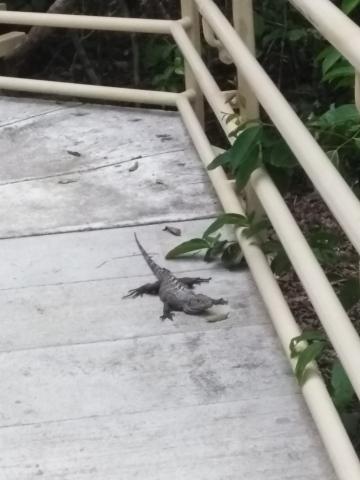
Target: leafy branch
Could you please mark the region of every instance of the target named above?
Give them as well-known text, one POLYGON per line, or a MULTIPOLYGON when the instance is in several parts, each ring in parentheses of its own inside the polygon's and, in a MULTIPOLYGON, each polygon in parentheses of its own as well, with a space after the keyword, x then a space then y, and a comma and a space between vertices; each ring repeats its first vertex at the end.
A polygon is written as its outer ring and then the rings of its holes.
MULTIPOLYGON (((229 135, 237 137, 230 149, 219 155, 212 161, 208 167, 209 171, 222 165, 236 180, 237 185, 241 190, 245 187, 253 171, 262 166, 270 166, 285 169, 292 169, 297 165, 297 161, 286 143, 280 136, 274 126, 258 121, 250 121, 246 123, 238 125, 229 135)), ((225 121, 229 122, 238 116, 230 114, 225 121)))
POLYGON ((212 261, 220 257, 223 264, 227 267, 232 267, 238 265, 242 260, 242 253, 238 242, 226 240, 222 239, 221 234, 213 235, 226 225, 232 225, 237 228, 242 228, 242 234, 248 238, 256 235, 270 226, 267 221, 263 219, 258 221, 255 220, 255 214, 253 213, 247 216, 234 213, 227 213, 219 216, 203 233, 202 237, 196 238, 183 242, 167 253, 166 258, 173 259, 191 253, 197 253, 201 251, 205 251, 204 256, 204 261, 212 261))
MULTIPOLYGON (((308 330, 303 332, 300 336, 294 337, 291 341, 289 346, 290 350, 291 358, 297 358, 295 370, 295 374, 301 386, 305 382, 312 362, 320 359, 326 351, 330 349, 330 344, 327 338, 321 332, 308 330)), ((339 411, 344 411, 350 406, 354 399, 355 393, 350 381, 345 371, 338 359, 331 362, 330 385, 330 392, 335 405, 339 411)))
MULTIPOLYGON (((216 233, 226 225, 231 225, 237 228, 241 228, 241 234, 248 238, 256 238, 259 233, 265 234, 265 240, 257 241, 258 245, 269 258, 273 272, 280 275, 289 271, 291 264, 281 243, 276 239, 268 239, 270 228, 269 222, 265 219, 256 220, 254 212, 248 215, 232 213, 226 213, 221 215, 207 227, 202 236, 185 241, 174 248, 166 255, 166 259, 173 259, 191 253, 197 253, 204 250, 204 261, 212 261, 219 257, 226 267, 230 267, 240 263, 242 256, 238 242, 221 239, 221 233, 216 233)), ((321 359, 325 353, 332 348, 328 340, 320 331, 304 331, 301 335, 292 339, 289 346, 291 357, 297 359, 295 370, 295 374, 300 384, 304 384, 312 362, 321 359)), ((340 362, 336 360, 331 362, 330 385, 330 392, 334 402, 339 411, 344 411, 350 406, 354 398, 354 390, 340 362)), ((326 265, 334 265, 338 260, 337 247, 340 240, 334 233, 318 229, 309 233, 308 238, 309 243, 319 262, 326 265)), ((346 310, 351 309, 360 299, 360 283, 358 278, 342 281, 338 294, 341 302, 346 310)))

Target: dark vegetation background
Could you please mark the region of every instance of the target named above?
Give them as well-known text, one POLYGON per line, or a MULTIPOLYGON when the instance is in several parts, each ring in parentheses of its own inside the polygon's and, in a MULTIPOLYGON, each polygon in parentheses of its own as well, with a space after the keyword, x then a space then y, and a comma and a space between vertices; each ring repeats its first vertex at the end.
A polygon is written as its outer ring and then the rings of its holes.
MULTIPOLYGON (((254 0, 257 48, 258 59, 318 141, 355 193, 360 197, 360 119, 354 104, 354 70, 318 33, 315 29, 284 0, 254 0)), ((183 61, 178 50, 168 37, 86 31, 31 29, 30 41, 14 55, 1 63, 0 70, 4 74, 50 80, 178 91, 183 90, 183 61)), ((360 327, 358 256, 304 174, 280 141, 275 142, 264 164, 283 193, 288 204, 358 331, 360 327)), ((8 10, 39 11, 49 10, 78 14, 156 18, 178 18, 180 14, 180 0, 55 0, 7 0, 8 10)), ((330 391, 356 447, 360 450, 360 408, 350 385, 333 351, 328 346, 315 350, 330 391)), ((274 232, 268 231, 271 265, 301 328, 322 331, 315 313, 274 232)), ((204 46, 203 57, 223 89, 232 89, 235 84, 235 69, 221 63, 215 50, 204 46)), ((207 130, 213 143, 227 148, 228 144, 212 114, 208 111, 207 130)), ((360 0, 336 0, 335 4, 360 25, 360 0)), ((215 3, 231 18, 231 0, 219 0, 215 3)), ((1 26, 1 33, 11 30, 25 28, 1 26)), ((263 111, 262 121, 271 123, 263 111)), ((309 343, 315 345, 318 340, 314 337, 309 343)))

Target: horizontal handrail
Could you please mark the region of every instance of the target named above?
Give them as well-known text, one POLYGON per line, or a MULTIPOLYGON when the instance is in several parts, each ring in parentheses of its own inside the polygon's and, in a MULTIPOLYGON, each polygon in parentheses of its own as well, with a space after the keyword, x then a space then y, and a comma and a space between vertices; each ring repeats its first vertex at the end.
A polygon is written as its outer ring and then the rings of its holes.
MULTIPOLYGON (((0 76, 0 89, 25 92, 76 97, 121 102, 125 102, 149 104, 155 104, 171 106, 175 106, 179 93, 165 92, 148 90, 124 88, 72 83, 19 78, 0 76)), ((193 93, 188 91, 187 93, 190 97, 193 93)))
MULTIPOLYGON (((174 20, 162 20, 116 17, 87 16, 85 15, 61 14, 42 13, 9 11, 0 11, 0 24, 36 26, 44 27, 77 29, 92 30, 98 30, 118 32, 144 33, 163 34, 170 34, 172 24, 174 20)), ((189 19, 180 20, 185 27, 189 24, 189 19)))
MULTIPOLYGON (((270 177, 264 169, 258 169, 253 172, 250 180, 252 185, 276 231, 319 317, 353 384, 360 399, 360 377, 358 365, 360 365, 360 339, 356 331, 302 233, 287 206, 270 177)), ((194 48, 180 24, 173 26, 173 35, 179 47, 192 68, 195 75, 209 103, 227 135, 235 128, 232 122, 227 122, 224 113, 233 114, 233 110, 225 100, 221 91, 200 56, 194 48)))
MULTIPOLYGON (((347 185, 279 91, 260 66, 218 8, 211 0, 194 0, 203 16, 233 58, 236 66, 257 97, 263 105, 318 190, 359 252, 359 238, 360 204, 347 185), (332 199, 333 191, 337 192, 336 199, 332 199), (310 163, 315 162, 315 169, 310 163)), ((269 218, 303 285, 360 399, 360 375, 357 367, 360 361, 360 340, 358 335, 318 262, 281 196, 266 171, 260 168, 255 170, 250 178, 251 185, 269 218)), ((327 429, 327 423, 339 420, 338 414, 330 409, 321 413, 321 392, 314 390, 305 391, 314 377, 310 376, 303 387, 304 395, 339 478, 343 480, 358 479, 360 466, 359 460, 347 438, 327 429), (351 466, 337 450, 339 437, 345 454, 350 456, 351 466)), ((173 35, 188 62, 191 66, 203 92, 229 139, 229 134, 237 126, 234 121, 228 122, 224 113, 234 113, 222 93, 181 27, 173 26, 173 35)), ((279 314, 284 313, 274 290, 269 298, 267 288, 272 291, 270 278, 263 279, 258 264, 255 269, 245 252, 248 246, 237 229, 237 237, 284 348, 289 357, 289 344, 298 326, 292 324, 291 315, 279 320, 279 314)), ((189 120, 190 114, 178 100, 178 106, 199 153, 206 166, 214 156, 204 145, 206 138, 199 144, 200 131, 194 132, 195 118, 189 120)), ((228 206, 229 195, 233 192, 222 168, 217 168, 226 183, 209 175, 226 211, 241 213, 241 204, 228 206), (222 188, 216 187, 222 182, 222 188)), ((324 392, 324 405, 331 401, 328 393, 324 392)))
MULTIPOLYGON (((360 463, 342 423, 338 415, 319 372, 314 366, 301 389, 309 409, 318 427, 319 432, 338 475, 341 480, 360 480, 360 463)), ((237 238, 257 286, 262 297, 287 356, 294 369, 297 362, 290 358, 289 346, 291 339, 299 335, 300 330, 297 324, 263 253, 252 240, 241 234, 241 229, 236 230, 237 238)), ((206 168, 215 156, 210 144, 187 98, 179 96, 178 101, 178 108, 196 149, 206 168)), ((240 202, 233 189, 228 187, 228 180, 222 168, 218 168, 208 172, 210 178, 225 211, 230 213, 246 214, 240 202)))
POLYGON ((345 181, 291 107, 279 90, 244 44, 223 14, 212 1, 204 0, 194 0, 197 4, 201 13, 232 56, 237 67, 248 83, 264 108, 287 143, 339 223, 360 255, 360 203, 345 181), (334 191, 338 192, 335 198, 334 191))
POLYGON ((345 57, 349 60, 356 70, 360 72, 360 30, 358 26, 335 5, 330 0, 287 0, 345 57))

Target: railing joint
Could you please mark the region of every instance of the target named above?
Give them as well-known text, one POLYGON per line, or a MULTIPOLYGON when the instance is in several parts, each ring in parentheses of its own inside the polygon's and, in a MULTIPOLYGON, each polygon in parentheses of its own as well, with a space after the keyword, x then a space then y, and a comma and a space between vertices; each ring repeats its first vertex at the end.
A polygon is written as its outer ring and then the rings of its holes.
POLYGON ((185 30, 187 30, 191 28, 193 24, 193 23, 190 17, 186 16, 183 17, 179 19, 174 21, 174 23, 180 24, 185 30))

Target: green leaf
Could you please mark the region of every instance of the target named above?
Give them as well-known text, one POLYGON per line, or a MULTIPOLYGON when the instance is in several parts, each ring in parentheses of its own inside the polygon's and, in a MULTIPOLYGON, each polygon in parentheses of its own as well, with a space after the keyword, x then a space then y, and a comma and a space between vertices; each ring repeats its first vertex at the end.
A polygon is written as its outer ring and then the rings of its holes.
POLYGON ((262 131, 262 125, 256 125, 247 128, 238 135, 234 143, 231 148, 214 159, 207 168, 211 170, 221 165, 231 164, 234 169, 241 164, 243 160, 254 147, 254 146, 258 144, 261 137, 262 131))
POLYGON ((237 187, 241 190, 245 187, 248 182, 251 175, 254 171, 262 165, 262 162, 260 154, 260 149, 259 145, 255 145, 254 147, 241 157, 241 161, 238 162, 237 165, 234 165, 234 169, 236 172, 236 183, 237 187))
POLYGON ((222 253, 223 250, 226 244, 228 243, 227 240, 219 241, 217 240, 212 247, 208 249, 204 257, 205 262, 210 262, 216 259, 217 256, 222 253))
POLYGON ((334 48, 332 47, 328 47, 326 55, 322 63, 322 72, 324 76, 338 61, 342 57, 341 53, 334 48))
POLYGON ((232 213, 227 213, 219 216, 206 230, 203 235, 203 238, 206 239, 210 235, 221 228, 225 225, 248 226, 248 219, 243 215, 232 213))
POLYGON ((257 125, 250 124, 237 138, 234 143, 231 149, 231 157, 234 163, 241 163, 241 157, 245 155, 258 143, 261 138, 263 132, 263 128, 261 124, 255 124, 257 125))
POLYGON ((268 163, 276 167, 288 168, 292 168, 298 165, 297 160, 288 146, 283 140, 279 140, 272 148, 269 155, 264 155, 264 163, 266 164, 268 163))
POLYGON ((203 236, 209 244, 209 246, 213 247, 214 246, 217 244, 221 237, 221 233, 216 234, 218 235, 212 236, 207 236, 206 238, 203 236))
POLYGON ((355 393, 350 381, 344 369, 338 360, 334 362, 331 373, 332 397, 335 405, 340 411, 346 409, 352 402, 355 393))
POLYGON ((330 55, 334 47, 330 46, 329 46, 320 51, 321 52, 317 55, 316 60, 318 62, 319 62, 325 58, 329 55, 330 55))
POLYGON ((210 247, 209 243, 205 239, 201 238, 195 238, 188 241, 183 242, 173 249, 168 252, 165 259, 173 259, 179 256, 192 252, 201 250, 210 247))
POLYGON ((339 293, 339 298, 345 310, 351 309, 360 299, 360 282, 358 278, 354 278, 346 281, 341 287, 339 293))
POLYGON ((230 163, 230 159, 228 153, 228 151, 225 151, 214 158, 214 160, 207 166, 207 170, 211 170, 215 169, 220 166, 228 166, 230 163))
POLYGON ((360 3, 360 0, 342 0, 341 8, 344 13, 348 14, 352 12, 360 3))
POLYGON ((343 77, 338 80, 334 82, 334 88, 338 89, 339 88, 353 88, 354 82, 354 77, 352 74, 348 74, 350 75, 343 77))
POLYGON ((348 122, 360 122, 360 114, 355 104, 345 104, 341 106, 336 108, 331 108, 326 112, 315 120, 310 123, 315 126, 319 126, 325 128, 338 126, 344 124, 348 122))
POLYGON ((289 346, 291 354, 292 358, 293 357, 297 356, 300 352, 298 352, 296 348, 299 343, 304 341, 309 342, 311 343, 316 341, 321 342, 327 342, 327 338, 324 335, 324 334, 317 330, 304 330, 301 335, 297 336, 293 338, 292 339, 289 346))
POLYGON ((356 444, 358 449, 359 445, 359 441, 360 423, 360 412, 356 411, 351 411, 341 412, 341 419, 349 436, 355 446, 356 444))
POLYGON ((320 357, 326 345, 324 342, 314 342, 307 346, 298 356, 298 357, 295 369, 295 374, 300 384, 303 384, 305 377, 305 373, 308 366, 310 362, 314 361, 320 357))
POLYGON ((350 65, 345 65, 343 66, 335 67, 328 71, 323 77, 323 81, 327 81, 331 82, 332 81, 339 78, 351 76, 351 77, 355 75, 355 70, 353 69, 355 68, 350 65))

